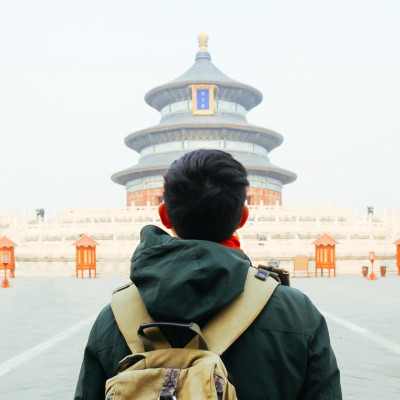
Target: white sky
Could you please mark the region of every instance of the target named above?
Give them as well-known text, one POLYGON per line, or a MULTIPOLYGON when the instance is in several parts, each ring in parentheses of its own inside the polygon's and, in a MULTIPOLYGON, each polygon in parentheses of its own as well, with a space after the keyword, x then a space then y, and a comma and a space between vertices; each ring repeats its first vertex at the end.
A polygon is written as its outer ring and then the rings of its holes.
POLYGON ((298 174, 297 182, 284 187, 283 205, 314 206, 347 206, 366 212, 366 206, 399 209, 400 185, 400 0, 262 0, 258 1, 214 0, 191 1, 183 0, 156 1, 110 0, 0 0, 0 212, 26 210, 43 207, 50 213, 65 207, 125 206, 126 188, 111 182, 111 174, 136 164, 139 155, 124 145, 124 138, 130 133, 158 123, 160 115, 143 101, 146 92, 181 75, 193 64, 197 48, 197 33, 206 32, 210 35, 209 48, 213 63, 229 77, 258 88, 264 95, 264 101, 247 115, 249 122, 278 132, 284 136, 284 143, 270 154, 271 162, 298 174))

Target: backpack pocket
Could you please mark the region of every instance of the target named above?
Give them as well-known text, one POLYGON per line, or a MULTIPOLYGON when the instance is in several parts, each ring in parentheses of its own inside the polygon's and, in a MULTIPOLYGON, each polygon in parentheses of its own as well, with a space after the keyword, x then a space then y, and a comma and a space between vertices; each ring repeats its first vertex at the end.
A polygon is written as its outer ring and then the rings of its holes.
POLYGON ((226 369, 219 356, 206 350, 186 349, 161 349, 126 357, 120 364, 128 366, 106 382, 106 400, 155 400, 159 399, 172 400, 237 400, 234 387, 228 382, 226 369), (139 360, 129 367, 129 359, 139 360))

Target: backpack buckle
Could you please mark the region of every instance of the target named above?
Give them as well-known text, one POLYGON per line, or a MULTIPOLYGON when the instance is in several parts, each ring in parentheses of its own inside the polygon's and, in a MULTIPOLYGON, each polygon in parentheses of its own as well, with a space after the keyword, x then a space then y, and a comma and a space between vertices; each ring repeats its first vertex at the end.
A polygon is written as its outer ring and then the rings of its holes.
POLYGON ((286 286, 290 286, 290 275, 289 271, 279 267, 279 263, 275 260, 269 260, 268 265, 258 264, 258 271, 256 275, 257 279, 266 280, 269 275, 279 283, 286 286), (265 279, 264 278, 265 275, 265 279))
POLYGON ((262 268, 259 268, 256 273, 255 277, 261 280, 265 281, 268 277, 270 273, 270 272, 262 268))

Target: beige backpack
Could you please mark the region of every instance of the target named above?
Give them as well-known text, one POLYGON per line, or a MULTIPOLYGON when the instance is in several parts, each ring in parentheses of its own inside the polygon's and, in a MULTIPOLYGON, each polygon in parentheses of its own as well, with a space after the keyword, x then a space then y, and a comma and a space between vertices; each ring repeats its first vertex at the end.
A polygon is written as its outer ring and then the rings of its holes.
POLYGON ((195 323, 180 323, 154 322, 148 314, 137 289, 133 284, 128 287, 113 294, 111 305, 117 323, 132 353, 120 362, 116 375, 106 381, 106 400, 237 400, 235 388, 228 380, 227 371, 220 357, 223 353, 251 324, 262 310, 278 284, 278 282, 257 270, 249 267, 244 292, 220 312, 212 317, 202 330, 195 323), (189 329, 197 334, 184 348, 172 348, 161 332, 163 326, 174 327, 178 329, 189 329))

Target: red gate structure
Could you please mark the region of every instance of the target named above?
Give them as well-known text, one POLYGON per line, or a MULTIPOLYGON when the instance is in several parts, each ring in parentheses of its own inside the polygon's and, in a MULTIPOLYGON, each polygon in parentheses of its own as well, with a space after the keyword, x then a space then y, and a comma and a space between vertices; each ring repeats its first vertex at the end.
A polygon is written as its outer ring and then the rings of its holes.
POLYGON ((317 278, 319 268, 321 272, 321 278, 323 275, 323 269, 328 269, 328 277, 330 277, 330 272, 332 268, 333 270, 334 277, 336 277, 336 266, 335 245, 339 243, 334 239, 325 233, 314 241, 313 243, 315 246, 315 275, 317 278))
POLYGON ((1 285, 3 287, 9 287, 10 285, 7 278, 7 270, 10 270, 10 278, 15 278, 15 262, 14 249, 17 245, 5 236, 0 239, 0 269, 4 270, 4 279, 1 285))
POLYGON ((76 278, 78 278, 78 273, 81 272, 81 276, 82 280, 85 269, 89 271, 89 278, 91 278, 91 271, 94 270, 94 279, 97 275, 96 268, 96 246, 100 244, 91 238, 86 234, 85 234, 79 239, 72 244, 76 246, 76 278))
POLYGON ((397 264, 398 271, 398 275, 400 275, 400 239, 399 239, 396 241, 392 243, 396 245, 397 253, 397 258, 396 256, 397 261, 396 266, 397 264))

